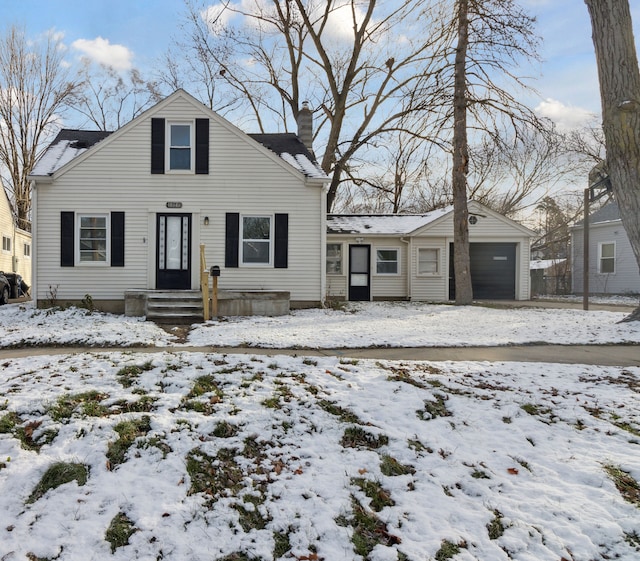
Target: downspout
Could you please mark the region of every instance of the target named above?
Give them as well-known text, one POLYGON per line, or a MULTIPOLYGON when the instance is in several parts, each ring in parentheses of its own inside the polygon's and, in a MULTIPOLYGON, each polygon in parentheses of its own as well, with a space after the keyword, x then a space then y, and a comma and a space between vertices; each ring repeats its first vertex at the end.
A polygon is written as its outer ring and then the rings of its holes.
POLYGON ((401 237, 400 241, 407 244, 407 278, 406 282, 407 294, 407 300, 410 301, 412 300, 412 276, 413 272, 412 253, 412 238, 408 239, 401 237))
POLYGON ((328 185, 324 184, 320 190, 321 208, 321 218, 320 255, 322 256, 320 262, 321 287, 320 302, 322 307, 325 307, 327 286, 326 275, 326 253, 327 219, 327 197, 328 185))

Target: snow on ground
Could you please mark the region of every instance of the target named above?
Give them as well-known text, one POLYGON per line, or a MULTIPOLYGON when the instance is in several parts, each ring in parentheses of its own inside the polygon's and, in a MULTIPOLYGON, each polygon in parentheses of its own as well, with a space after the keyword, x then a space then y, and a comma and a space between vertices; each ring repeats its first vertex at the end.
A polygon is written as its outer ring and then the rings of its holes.
POLYGON ((596 559, 637 559, 640 551, 637 504, 627 502, 616 488, 613 474, 640 480, 640 369, 515 363, 443 363, 347 361, 336 358, 266 357, 179 352, 146 354, 96 352, 92 354, 11 359, 3 363, 0 392, 4 399, 0 419, 0 556, 5 561, 28 559, 85 560, 92 559, 236 560, 261 559, 411 561, 446 559, 446 548, 457 548, 456 560, 586 561, 596 559), (58 461, 86 465, 87 482, 74 479, 39 496, 33 494, 47 469, 58 461), (108 530, 115 520, 125 521, 124 538, 119 543, 108 530), (125 430, 126 422, 138 421, 137 431, 125 430))
MULTIPOLYGON (((619 323, 627 312, 589 311, 570 309, 528 308, 504 309, 475 306, 463 307, 415 303, 382 303, 350 304, 344 310, 328 309, 297 310, 280 317, 232 317, 193 325, 185 346, 251 346, 273 348, 347 348, 379 346, 400 347, 463 346, 487 346, 546 342, 560 344, 640 343, 640 322, 619 323)), ((134 346, 167 346, 177 339, 152 322, 146 322, 141 319, 100 313, 90 313, 86 310, 73 308, 53 312, 34 309, 33 304, 14 304, 0 307, 0 347, 43 345, 134 346)))
MULTIPOLYGON (((69 561, 103 560, 240 561, 256 560, 357 561, 496 560, 549 561, 636 560, 640 555, 640 368, 521 363, 379 361, 273 356, 189 352, 188 345, 353 346, 471 345, 539 341, 572 343, 640 341, 640 327, 635 323, 618 324, 624 312, 530 309, 508 310, 408 304, 368 304, 337 310, 306 310, 281 318, 236 318, 195 326, 183 348, 155 353, 96 350, 83 353, 3 359, 0 368, 0 560, 7 561, 30 559, 69 561)), ((33 345, 168 345, 174 338, 150 322, 74 309, 52 312, 14 304, 0 307, 0 340, 5 347, 33 345)))

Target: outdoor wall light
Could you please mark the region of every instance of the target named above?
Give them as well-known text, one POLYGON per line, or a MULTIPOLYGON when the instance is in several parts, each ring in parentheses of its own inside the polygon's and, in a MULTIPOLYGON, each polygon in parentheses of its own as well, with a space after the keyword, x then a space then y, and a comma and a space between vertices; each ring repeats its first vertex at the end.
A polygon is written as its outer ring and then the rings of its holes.
POLYGON ((210 217, 206 216, 204 218, 204 225, 207 226, 209 225, 209 218, 210 217))

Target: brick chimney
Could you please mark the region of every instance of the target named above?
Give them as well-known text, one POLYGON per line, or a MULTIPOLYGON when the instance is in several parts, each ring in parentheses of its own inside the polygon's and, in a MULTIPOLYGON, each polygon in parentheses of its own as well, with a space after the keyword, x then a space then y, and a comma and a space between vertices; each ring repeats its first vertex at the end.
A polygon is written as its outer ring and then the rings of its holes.
POLYGON ((299 137, 310 152, 314 155, 313 148, 313 114, 309 107, 309 101, 304 101, 297 117, 298 133, 299 137))

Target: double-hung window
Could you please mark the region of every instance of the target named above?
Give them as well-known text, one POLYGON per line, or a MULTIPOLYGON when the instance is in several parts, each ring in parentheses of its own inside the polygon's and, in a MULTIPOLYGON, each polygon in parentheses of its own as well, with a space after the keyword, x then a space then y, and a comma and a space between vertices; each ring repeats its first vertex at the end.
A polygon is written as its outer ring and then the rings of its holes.
POLYGON ((108 263, 108 249, 107 242, 109 238, 107 215, 79 215, 77 224, 78 230, 78 263, 108 263))
POLYGON ((191 171, 193 168, 193 128, 191 123, 179 122, 181 123, 174 123, 168 122, 168 140, 167 144, 168 154, 167 162, 169 171, 191 171))
POLYGON ((439 274, 439 250, 436 248, 418 248, 418 275, 435 275, 439 274))
POLYGON ((10 237, 6 236, 2 236, 2 251, 6 253, 10 253, 12 248, 11 241, 12 241, 10 237))
POLYGON ((601 242, 598 247, 598 272, 602 274, 615 274, 615 265, 616 249, 615 242, 601 242))
POLYGON ((30 258, 31 256, 31 244, 29 243, 24 243, 23 246, 23 254, 25 258, 30 258))
POLYGON ((270 265, 272 256, 272 216, 243 216, 241 224, 241 263, 251 265, 270 265))
POLYGON ((378 249, 376 252, 376 274, 382 274, 395 275, 399 273, 399 249, 378 249))
POLYGON ((342 274, 342 243, 328 243, 326 247, 326 273, 337 275, 342 274))

